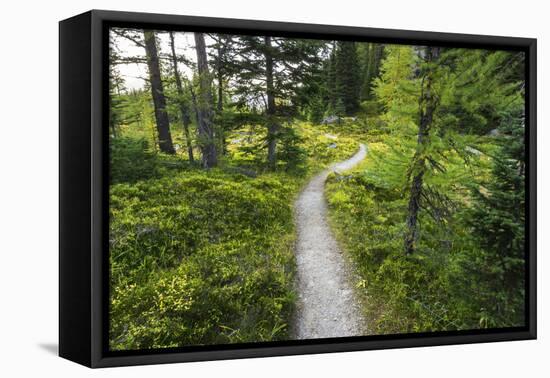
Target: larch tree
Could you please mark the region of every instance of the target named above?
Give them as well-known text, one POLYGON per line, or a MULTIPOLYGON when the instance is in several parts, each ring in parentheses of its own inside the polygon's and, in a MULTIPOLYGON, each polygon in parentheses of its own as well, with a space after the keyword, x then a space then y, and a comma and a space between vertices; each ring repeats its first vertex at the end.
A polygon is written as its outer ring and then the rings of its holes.
POLYGON ((427 46, 424 51, 425 55, 423 69, 420 100, 419 105, 420 112, 419 117, 417 141, 416 151, 408 175, 411 179, 409 195, 404 244, 404 250, 406 254, 410 254, 414 253, 418 236, 418 216, 420 210, 423 186, 423 178, 426 171, 427 157, 427 150, 429 146, 430 133, 434 120, 434 116, 438 102, 438 96, 435 92, 435 65, 439 59, 440 51, 439 47, 427 46))
POLYGON ((188 153, 188 158, 191 163, 194 162, 193 147, 189 129, 191 122, 189 104, 185 100, 185 95, 181 77, 178 67, 178 58, 176 54, 174 31, 169 33, 170 38, 171 56, 172 65, 176 86, 178 98, 178 102, 183 129, 184 136, 188 153))
POLYGON ((155 32, 150 30, 144 30, 144 45, 146 54, 150 85, 155 111, 156 126, 158 133, 158 141, 160 150, 165 153, 174 154, 175 152, 170 131, 169 119, 166 107, 166 101, 163 84, 161 76, 161 72, 155 32))
POLYGON ((416 54, 412 46, 391 45, 386 48, 387 54, 380 67, 380 76, 374 79, 372 85, 372 92, 376 95, 376 99, 383 105, 383 112, 380 117, 390 132, 395 131, 403 132, 405 130, 411 130, 416 127, 418 116, 418 96, 420 91, 419 82, 414 75, 415 68, 418 64, 416 54))
POLYGON ((217 165, 217 152, 215 140, 215 135, 213 119, 213 99, 211 90, 212 82, 212 78, 209 70, 204 33, 195 32, 194 35, 197 60, 197 68, 199 79, 199 93, 196 97, 199 141, 198 140, 202 155, 202 166, 205 168, 210 168, 217 165))

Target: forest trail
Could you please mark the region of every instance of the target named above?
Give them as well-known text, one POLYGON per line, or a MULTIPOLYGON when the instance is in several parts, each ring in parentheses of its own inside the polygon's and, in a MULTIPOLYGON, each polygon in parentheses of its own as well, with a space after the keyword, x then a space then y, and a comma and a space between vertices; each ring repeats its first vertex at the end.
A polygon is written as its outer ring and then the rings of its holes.
POLYGON ((367 147, 361 143, 358 152, 348 160, 334 164, 311 180, 300 194, 295 204, 295 220, 297 227, 296 259, 297 263, 297 283, 298 299, 293 328, 294 338, 299 339, 323 338, 364 335, 364 321, 353 287, 349 281, 351 270, 336 241, 328 224, 326 200, 324 194, 324 185, 327 177, 331 172, 351 169, 366 157, 367 147))

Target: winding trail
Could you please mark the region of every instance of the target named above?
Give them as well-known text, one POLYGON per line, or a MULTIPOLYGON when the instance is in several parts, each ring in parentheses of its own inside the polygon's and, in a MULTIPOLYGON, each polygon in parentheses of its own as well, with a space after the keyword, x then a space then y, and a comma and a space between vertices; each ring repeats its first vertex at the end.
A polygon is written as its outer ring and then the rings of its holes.
POLYGON ((326 338, 364 335, 365 323, 350 280, 351 271, 332 233, 327 220, 327 207, 324 195, 324 185, 327 177, 331 172, 351 169, 366 157, 367 149, 362 143, 357 153, 348 160, 334 164, 311 180, 299 196, 295 204, 295 220, 297 227, 297 238, 296 249, 298 302, 293 327, 294 336, 298 339, 326 338))

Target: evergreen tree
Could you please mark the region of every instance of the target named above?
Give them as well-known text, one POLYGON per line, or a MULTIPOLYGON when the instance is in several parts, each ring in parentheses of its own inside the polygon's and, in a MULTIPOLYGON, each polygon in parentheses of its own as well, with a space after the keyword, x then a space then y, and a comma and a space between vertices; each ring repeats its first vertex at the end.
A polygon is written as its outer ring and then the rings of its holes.
POLYGON ((189 105, 186 99, 180 73, 178 67, 178 58, 176 54, 174 32, 169 32, 171 53, 172 68, 176 86, 177 94, 177 101, 183 128, 183 133, 187 148, 189 162, 194 163, 193 149, 189 127, 190 127, 191 121, 189 105))
POLYGON ((446 127, 461 133, 469 133, 482 135, 500 127, 504 119, 503 115, 508 113, 511 107, 521 105, 524 101, 522 92, 524 65, 524 54, 520 52, 495 51, 464 49, 449 49, 442 57, 442 63, 447 68, 449 85, 443 88, 441 112, 447 114, 446 121, 446 127))
POLYGON ((491 179, 481 187, 473 188, 474 205, 469 215, 469 223, 472 228, 473 234, 482 249, 475 252, 481 268, 478 272, 479 285, 483 287, 482 293, 487 293, 480 299, 488 312, 499 318, 492 320, 508 321, 512 324, 521 324, 523 320, 524 277, 525 265, 525 166, 524 117, 521 109, 504 116, 503 124, 499 129, 501 136, 501 147, 493 158, 491 179))
POLYGON ((220 146, 219 150, 222 155, 227 153, 226 133, 235 125, 232 121, 231 96, 230 80, 239 74, 238 62, 239 46, 237 46, 235 37, 228 34, 208 34, 209 38, 215 42, 209 46, 209 63, 212 68, 213 80, 216 88, 215 95, 215 108, 216 138, 220 146))
POLYGON ((384 111, 380 118, 384 121, 387 127, 390 131, 395 130, 402 132, 405 130, 411 130, 416 127, 418 110, 418 97, 420 94, 420 83, 414 72, 419 63, 417 55, 411 46, 390 45, 386 48, 387 56, 381 65, 381 72, 380 77, 375 79, 373 83, 373 92, 376 96, 377 100, 382 104, 384 111))
POLYGON ((331 51, 330 56, 327 62, 325 67, 326 75, 326 80, 327 94, 326 98, 327 114, 329 115, 333 115, 337 104, 338 98, 337 84, 336 61, 336 42, 332 42, 331 51))
POLYGON ((277 142, 281 137, 280 133, 285 131, 281 126, 281 118, 295 115, 297 111, 296 98, 300 85, 312 74, 312 67, 317 65, 319 61, 318 52, 323 46, 322 42, 274 37, 242 36, 237 43, 240 47, 238 54, 240 58, 236 65, 239 73, 235 78, 235 94, 238 99, 238 106, 249 109, 258 106, 263 107, 267 132, 266 144, 268 152, 267 163, 272 169, 276 167, 277 153, 277 142))
POLYGON ((360 88, 360 80, 361 72, 358 59, 356 42, 338 41, 335 56, 335 89, 337 97, 336 101, 341 100, 344 108, 345 115, 352 116, 359 110, 360 88))
POLYGON ((109 111, 109 124, 111 132, 112 137, 116 138, 118 133, 117 130, 119 126, 123 121, 123 110, 125 106, 125 103, 121 95, 121 92, 123 88, 123 81, 120 76, 118 71, 114 65, 110 65, 109 76, 109 100, 110 104, 109 111))
POLYGON ((438 97, 435 90, 436 84, 436 66, 440 53, 440 48, 429 46, 425 48, 425 64, 423 68, 422 86, 420 100, 420 111, 416 151, 415 151, 408 174, 410 178, 410 192, 409 196, 404 245, 405 254, 412 254, 415 250, 418 237, 418 217, 421 206, 421 198, 427 199, 423 189, 424 181, 424 176, 430 163, 435 168, 437 167, 429 155, 430 139, 430 134, 434 125, 434 117, 438 103, 438 97))

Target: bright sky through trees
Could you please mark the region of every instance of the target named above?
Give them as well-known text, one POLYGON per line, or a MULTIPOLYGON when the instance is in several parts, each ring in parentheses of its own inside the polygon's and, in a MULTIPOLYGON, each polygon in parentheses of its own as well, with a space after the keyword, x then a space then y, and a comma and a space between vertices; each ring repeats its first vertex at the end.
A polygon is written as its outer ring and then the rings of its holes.
MULTIPOLYGON (((124 89, 129 91, 134 90, 143 89, 145 85, 145 80, 147 77, 147 65, 144 63, 126 63, 116 65, 121 77, 124 81, 124 89)), ((196 56, 193 39, 193 34, 189 32, 174 32, 175 40, 176 54, 180 55, 184 55, 186 59, 196 63, 196 56)), ((145 59, 145 53, 143 47, 138 46, 133 42, 123 37, 112 34, 117 51, 122 58, 141 58, 145 59)), ((159 40, 159 50, 161 55, 165 58, 170 50, 168 33, 156 33, 159 40)), ((186 65, 182 64, 178 66, 182 73, 190 79, 192 75, 192 69, 186 65)), ((209 44, 213 41, 206 36, 206 43, 209 44)))

